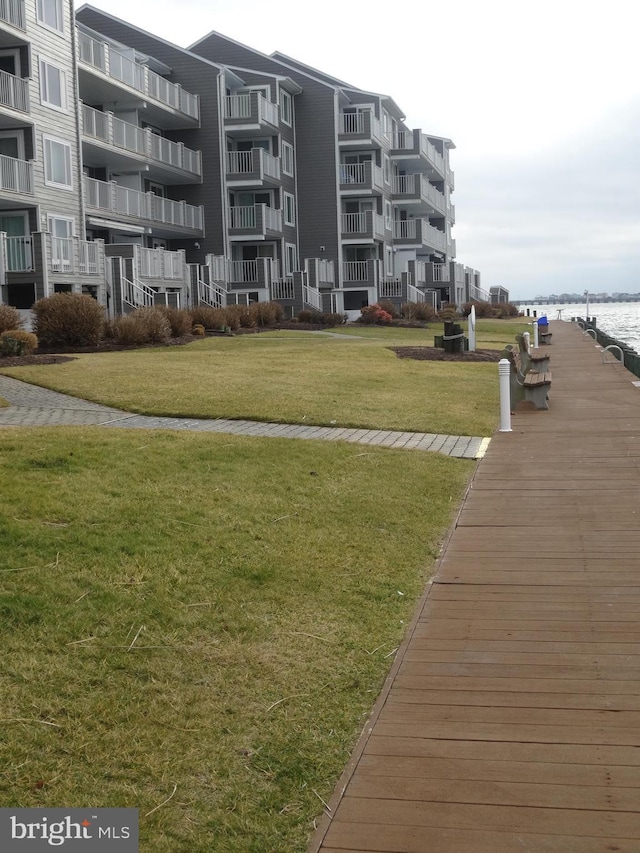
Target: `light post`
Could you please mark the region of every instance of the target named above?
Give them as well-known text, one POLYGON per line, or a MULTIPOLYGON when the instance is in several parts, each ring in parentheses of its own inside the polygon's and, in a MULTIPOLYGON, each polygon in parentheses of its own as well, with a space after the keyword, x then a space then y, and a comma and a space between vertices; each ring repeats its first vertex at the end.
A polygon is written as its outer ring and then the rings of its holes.
POLYGON ((585 290, 584 295, 586 299, 586 317, 587 323, 589 320, 589 294, 588 290, 585 290))

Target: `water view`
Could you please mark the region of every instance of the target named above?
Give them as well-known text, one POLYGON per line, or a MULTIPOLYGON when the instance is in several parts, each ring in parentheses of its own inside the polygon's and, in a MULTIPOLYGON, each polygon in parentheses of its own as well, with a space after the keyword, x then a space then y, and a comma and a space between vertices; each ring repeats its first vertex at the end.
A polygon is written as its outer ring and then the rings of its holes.
MULTIPOLYGON (((588 313, 590 317, 595 317, 597 326, 603 331, 615 338, 630 345, 640 353, 640 302, 600 303, 590 301, 588 313)), ((587 317, 587 303, 573 303, 571 304, 555 304, 545 305, 521 304, 519 309, 526 314, 528 308, 532 316, 535 310, 538 317, 546 314, 549 320, 561 319, 570 321, 572 317, 587 317)))

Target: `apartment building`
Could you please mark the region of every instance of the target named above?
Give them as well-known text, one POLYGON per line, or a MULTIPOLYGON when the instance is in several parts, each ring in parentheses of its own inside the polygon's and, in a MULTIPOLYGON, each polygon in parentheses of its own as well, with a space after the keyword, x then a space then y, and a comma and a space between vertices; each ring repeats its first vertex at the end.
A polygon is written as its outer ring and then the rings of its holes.
MULTIPOLYGON (((451 195, 455 183, 448 159, 454 143, 406 126, 401 110, 390 96, 360 90, 281 54, 267 55, 213 32, 186 50, 86 5, 74 13, 68 0, 0 0, 0 294, 3 301, 25 308, 44 295, 66 290, 93 294, 115 315, 147 304, 214 305, 277 299, 292 313, 303 307, 359 313, 360 307, 386 297, 400 301, 458 302, 457 267, 451 230, 456 217, 451 195)), ((479 293, 479 273, 463 268, 467 296, 471 280, 479 293)))

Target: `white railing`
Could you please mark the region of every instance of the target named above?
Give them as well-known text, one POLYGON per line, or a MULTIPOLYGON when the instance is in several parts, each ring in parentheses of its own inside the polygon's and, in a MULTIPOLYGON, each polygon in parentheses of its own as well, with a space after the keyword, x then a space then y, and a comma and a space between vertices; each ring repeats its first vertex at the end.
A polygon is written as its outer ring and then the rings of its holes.
POLYGON ((416 219, 410 220, 396 220, 393 224, 393 231, 394 239, 398 240, 405 239, 416 239, 416 219))
POLYGON ((226 119, 234 120, 255 118, 256 121, 269 123, 275 127, 279 127, 279 115, 278 106, 268 101, 258 92, 254 92, 225 96, 224 115, 226 119))
POLYGON ((447 246, 447 253, 450 258, 455 258, 456 254, 456 243, 455 239, 449 239, 447 246))
POLYGON ((33 271, 33 261, 32 240, 31 236, 13 236, 5 238, 6 259, 6 263, 5 267, 7 271, 12 272, 33 271))
POLYGON ((343 271, 343 280, 351 282, 363 282, 369 280, 369 261, 350 261, 342 263, 343 271))
POLYGON ((138 273, 141 278, 146 278, 170 280, 184 280, 185 274, 184 252, 180 251, 174 252, 159 248, 154 249, 135 246, 135 255, 137 259, 138 273))
POLYGON ((364 134, 364 113, 360 112, 355 113, 342 113, 340 117, 340 128, 339 132, 345 134, 364 134))
POLYGON ((193 151, 184 147, 181 143, 174 142, 150 131, 116 117, 110 112, 101 112, 83 104, 82 110, 83 134, 119 148, 173 167, 201 176, 201 155, 199 151, 193 151))
POLYGON ((421 133, 420 137, 421 143, 421 152, 429 162, 433 164, 444 177, 446 173, 446 168, 444 158, 437 150, 433 144, 429 142, 425 135, 421 133))
POLYGON ((438 264, 434 263, 432 267, 433 273, 433 282, 448 282, 450 279, 450 272, 448 264, 438 264))
POLYGON ((317 259, 317 279, 319 283, 328 284, 333 284, 335 280, 334 275, 334 263, 335 262, 323 259, 317 259))
POLYGON ((218 285, 206 282, 198 278, 197 285, 198 303, 205 304, 215 308, 222 308, 226 306, 227 302, 227 294, 225 290, 218 285))
POLYGON ((24 112, 29 112, 29 84, 28 80, 16 76, 4 71, 0 71, 0 105, 1 105, 24 112))
POLYGON ((63 238, 51 236, 51 271, 61 273, 70 273, 74 271, 73 258, 73 238, 63 238))
POLYGON ((257 172, 263 175, 277 179, 280 179, 281 169, 281 163, 279 158, 274 157, 262 149, 256 148, 249 151, 231 151, 227 152, 227 173, 232 174, 252 174, 257 172))
POLYGON ((322 311, 322 298, 318 290, 309 286, 309 285, 303 283, 302 289, 303 291, 303 301, 311 306, 318 311, 322 311))
POLYGON ((22 30, 26 30, 25 19, 25 4, 24 0, 0 0, 0 19, 22 30))
POLYGON ((407 175, 397 175, 392 178, 392 192, 396 195, 418 195, 431 203, 435 209, 444 214, 447 208, 445 196, 439 191, 421 174, 416 173, 407 175))
POLYGON ((265 205, 260 205, 263 209, 263 220, 267 229, 274 231, 282 231, 282 211, 279 209, 270 208, 265 205))
POLYGON ((135 308, 152 307, 154 303, 154 291, 143 284, 139 282, 134 282, 122 277, 121 282, 122 301, 128 304, 135 308))
POLYGON ((229 281, 236 283, 254 283, 258 281, 258 274, 257 261, 252 260, 250 261, 229 261, 228 267, 229 281))
POLYGON ((470 284, 469 289, 469 301, 478 301, 489 302, 491 301, 489 292, 473 284, 470 284))
POLYGON ((393 149, 401 150, 414 149, 414 135, 413 131, 400 131, 393 134, 392 145, 393 149))
POLYGON ((340 164, 340 184, 366 184, 366 167, 364 163, 358 164, 340 164))
POLYGON ((233 229, 241 229, 248 230, 256 228, 256 206, 235 206, 230 208, 230 227, 233 229))
POLYGON ((420 220, 421 224, 421 229, 422 241, 442 251, 445 251, 447 243, 446 234, 433 226, 429 224, 427 220, 420 220))
POLYGON ((94 241, 79 241, 78 245, 79 249, 79 272, 88 275, 98 275, 100 271, 100 265, 99 261, 101 252, 100 250, 102 244, 94 241))
POLYGON ((341 228, 343 234, 371 234, 376 237, 384 238, 385 228, 384 217, 371 211, 361 212, 362 213, 341 214, 341 228))
POLYGON ((25 161, 3 155, 0 155, 0 190, 29 194, 34 194, 33 161, 25 161))
POLYGON ((407 301, 417 303, 422 303, 426 301, 425 293, 417 288, 411 284, 407 284, 407 301))
POLYGON ((202 207, 195 207, 182 201, 175 201, 157 196, 152 193, 145 193, 111 182, 105 182, 90 178, 84 178, 85 201, 88 207, 94 208, 129 217, 163 223, 202 231, 204 219, 202 207))
POLYGON ((270 285, 270 296, 272 300, 276 300, 280 299, 285 300, 293 300, 295 297, 295 291, 293 279, 289 278, 272 281, 270 285))
POLYGON ((196 119, 199 117, 199 97, 186 92, 179 84, 172 83, 114 48, 105 42, 101 42, 80 31, 78 31, 78 49, 80 61, 97 69, 114 79, 169 107, 196 119))
POLYGON ((402 296, 402 283, 401 279, 384 279, 378 283, 378 294, 379 298, 394 298, 392 297, 401 298, 402 296))
POLYGON ((211 280, 215 282, 227 282, 227 265, 225 256, 208 255, 206 260, 211 280))

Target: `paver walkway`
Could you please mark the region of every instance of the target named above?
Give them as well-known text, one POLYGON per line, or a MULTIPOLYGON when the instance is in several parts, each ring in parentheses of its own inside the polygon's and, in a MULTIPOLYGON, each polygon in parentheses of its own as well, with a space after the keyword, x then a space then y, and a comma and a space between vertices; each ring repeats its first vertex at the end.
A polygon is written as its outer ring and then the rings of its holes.
POLYGON ((601 351, 574 325, 555 321, 550 349, 553 378, 549 411, 520 413, 513 418, 511 433, 498 433, 480 464, 439 565, 368 724, 308 851, 327 853, 516 853, 599 853, 640 850, 640 391, 637 379, 618 364, 603 364, 601 351))
POLYGON ((481 458, 489 444, 489 438, 380 430, 355 429, 257 422, 244 420, 153 417, 132 414, 65 395, 0 375, 0 395, 12 405, 7 408, 0 408, 0 427, 19 426, 97 425, 105 427, 151 429, 185 430, 283 438, 337 440, 362 444, 431 451, 458 458, 481 458))

